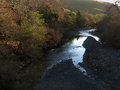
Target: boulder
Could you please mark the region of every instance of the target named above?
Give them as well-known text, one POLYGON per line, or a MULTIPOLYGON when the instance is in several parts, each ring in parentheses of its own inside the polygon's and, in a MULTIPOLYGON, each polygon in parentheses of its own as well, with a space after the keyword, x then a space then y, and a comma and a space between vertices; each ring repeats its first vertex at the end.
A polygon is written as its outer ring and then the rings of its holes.
POLYGON ((101 46, 100 42, 99 42, 92 37, 90 35, 85 41, 83 44, 83 47, 86 48, 86 51, 90 51, 89 52, 97 48, 101 47, 101 46))

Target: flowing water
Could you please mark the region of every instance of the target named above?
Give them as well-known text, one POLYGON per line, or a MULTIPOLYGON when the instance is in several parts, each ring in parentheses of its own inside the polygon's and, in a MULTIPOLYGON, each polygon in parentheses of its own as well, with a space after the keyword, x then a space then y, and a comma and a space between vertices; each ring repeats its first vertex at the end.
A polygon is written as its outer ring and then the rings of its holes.
POLYGON ((73 63, 75 67, 80 69, 86 76, 87 74, 87 73, 85 69, 78 64, 83 62, 83 56, 86 50, 83 46, 84 41, 86 40, 88 36, 90 36, 97 40, 99 42, 100 42, 98 37, 90 34, 90 32, 94 32, 95 30, 96 29, 91 29, 89 30, 80 30, 77 36, 78 37, 75 37, 70 41, 61 46, 60 48, 54 49, 50 51, 49 52, 47 57, 47 61, 49 65, 48 69, 49 69, 54 65, 61 62, 61 61, 66 60, 72 59, 73 63))

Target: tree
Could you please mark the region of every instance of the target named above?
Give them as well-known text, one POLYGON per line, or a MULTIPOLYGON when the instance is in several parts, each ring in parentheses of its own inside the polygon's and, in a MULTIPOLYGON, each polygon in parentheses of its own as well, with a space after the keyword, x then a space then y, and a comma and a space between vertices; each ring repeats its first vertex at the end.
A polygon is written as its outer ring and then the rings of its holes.
POLYGON ((76 24, 77 26, 81 26, 82 21, 81 20, 81 16, 82 18, 81 13, 79 10, 77 13, 76 24))
POLYGON ((103 34, 103 40, 106 44, 105 45, 116 48, 120 48, 120 34, 119 36, 120 32, 120 9, 119 11, 118 6, 114 5, 113 5, 107 9, 107 16, 98 24, 97 28, 99 32, 103 34))

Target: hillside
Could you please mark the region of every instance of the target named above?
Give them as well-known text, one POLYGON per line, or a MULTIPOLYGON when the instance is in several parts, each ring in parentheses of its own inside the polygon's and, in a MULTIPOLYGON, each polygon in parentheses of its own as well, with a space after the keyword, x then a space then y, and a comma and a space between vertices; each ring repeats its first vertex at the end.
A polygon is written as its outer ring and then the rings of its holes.
POLYGON ((87 11, 93 13, 103 13, 108 6, 112 4, 108 3, 98 2, 94 0, 63 0, 64 4, 65 2, 65 7, 73 10, 82 10, 87 11))
MULTIPOLYGON (((42 76, 44 72, 48 66, 48 62, 46 58, 48 54, 48 51, 52 51, 50 50, 61 46, 63 44, 70 38, 72 37, 74 33, 78 33, 79 32, 75 29, 78 28, 86 27, 90 26, 94 26, 100 21, 101 21, 104 16, 105 15, 94 15, 90 13, 86 12, 71 10, 62 8, 60 7, 64 7, 60 4, 63 3, 59 0, 0 0, 0 53, 0 90, 33 90, 34 85, 35 85, 42 76)), ((51 63, 51 61, 53 60, 49 59, 51 63)))

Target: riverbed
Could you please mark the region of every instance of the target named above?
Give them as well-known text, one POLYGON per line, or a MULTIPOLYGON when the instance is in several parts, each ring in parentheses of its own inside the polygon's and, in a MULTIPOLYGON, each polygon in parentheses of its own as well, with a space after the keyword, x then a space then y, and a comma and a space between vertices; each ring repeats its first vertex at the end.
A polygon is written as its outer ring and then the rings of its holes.
POLYGON ((49 66, 43 76, 34 88, 34 90, 120 90, 120 65, 119 67, 120 61, 120 50, 117 50, 113 48, 103 47, 101 41, 100 43, 99 33, 97 33, 95 29, 87 29, 85 30, 79 30, 79 33, 74 36, 71 36, 71 38, 65 44, 58 48, 54 49, 50 51, 49 52, 46 58, 47 62, 49 65, 49 66))
POLYGON ((100 42, 100 38, 89 33, 96 31, 95 30, 97 29, 89 29, 83 30, 79 29, 78 31, 79 31, 77 35, 73 36, 72 35, 72 40, 70 37, 70 40, 67 40, 69 41, 60 47, 55 49, 52 49, 51 52, 50 50, 46 59, 49 65, 48 70, 52 68, 55 64, 62 62, 62 61, 72 59, 72 61, 75 67, 77 68, 85 74, 83 75, 87 75, 87 73, 85 69, 78 64, 83 62, 83 57, 85 53, 86 49, 86 48, 83 47, 83 44, 85 41, 89 36, 94 38, 96 41, 100 42))
POLYGON ((100 43, 100 38, 91 34, 91 33, 95 31, 95 29, 90 29, 82 30, 80 29, 78 34, 74 35, 76 36, 70 36, 73 37, 69 39, 65 44, 58 48, 51 50, 46 57, 47 63, 48 61, 49 66, 43 76, 39 81, 35 87, 34 86, 34 90, 109 90, 109 89, 106 84, 102 81, 98 79, 97 81, 94 77, 89 76, 87 72, 84 68, 80 66, 80 62, 81 63, 85 62, 83 61, 84 55, 87 50, 83 45, 84 45, 84 42, 88 41, 88 39, 91 41, 91 40, 93 41, 88 43, 87 44, 89 47, 89 43, 93 43, 94 45, 94 42, 100 43), (90 39, 88 38, 92 38, 90 39))

